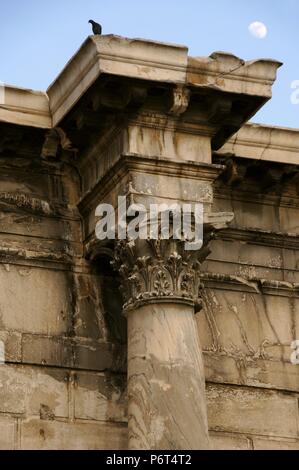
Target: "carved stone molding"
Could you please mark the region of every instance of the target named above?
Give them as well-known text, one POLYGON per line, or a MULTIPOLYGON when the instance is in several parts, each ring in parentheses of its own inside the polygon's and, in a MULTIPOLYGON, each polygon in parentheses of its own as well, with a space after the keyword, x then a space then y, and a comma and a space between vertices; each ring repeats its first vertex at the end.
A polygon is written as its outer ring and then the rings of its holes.
POLYGON ((206 246, 198 251, 186 251, 182 240, 130 240, 118 241, 115 248, 113 266, 119 271, 122 281, 121 289, 125 301, 124 308, 125 313, 146 303, 156 303, 167 302, 184 303, 195 307, 196 312, 200 311, 202 306, 201 297, 202 284, 200 280, 200 266, 205 257, 210 253, 206 246))
POLYGON ((169 114, 171 114, 175 116, 179 116, 184 113, 185 113, 188 108, 190 101, 190 97, 191 93, 189 89, 187 87, 183 86, 178 86, 173 90, 172 101, 172 105, 170 111, 169 109, 169 114))
POLYGON ((74 148, 72 143, 62 128, 57 127, 50 130, 46 133, 44 142, 43 147, 41 153, 42 158, 48 159, 50 158, 55 159, 58 157, 59 149, 65 150, 65 151, 77 153, 77 149, 74 148))

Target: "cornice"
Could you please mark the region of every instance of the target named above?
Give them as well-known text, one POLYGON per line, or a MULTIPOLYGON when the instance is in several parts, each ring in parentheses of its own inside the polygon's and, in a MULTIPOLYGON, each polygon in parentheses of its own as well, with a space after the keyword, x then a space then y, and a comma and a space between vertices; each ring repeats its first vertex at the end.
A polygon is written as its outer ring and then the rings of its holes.
MULTIPOLYGON (((241 188, 232 189, 228 187, 221 186, 215 185, 214 192, 214 199, 220 199, 236 201, 247 203, 252 203, 264 205, 275 206, 279 205, 280 207, 299 208, 299 197, 296 195, 282 195, 281 192, 277 194, 271 194, 259 192, 255 192, 249 190, 250 189, 245 190, 241 188)), ((255 191, 256 191, 257 186, 254 187, 255 191)))
POLYGON ((247 95, 254 101, 254 106, 259 107, 271 97, 271 87, 276 78, 277 69, 281 66, 280 62, 264 59, 246 62, 229 54, 221 52, 214 53, 210 57, 196 58, 188 57, 188 47, 140 39, 131 39, 113 35, 89 36, 58 77, 47 90, 54 126, 58 125, 90 87, 101 75, 115 76, 147 81, 153 83, 158 82, 172 86, 183 85, 197 89, 201 88, 228 93, 247 95))
POLYGON ((58 77, 50 86, 47 91, 50 101, 50 105, 54 127, 58 124, 97 79, 101 74, 106 74, 157 82, 178 83, 185 83, 186 79, 187 55, 188 50, 186 46, 174 45, 140 39, 130 39, 112 35, 105 35, 88 37, 79 50, 68 63, 58 77))
POLYGON ((4 85, 4 94, 2 102, 0 102, 0 122, 9 123, 34 127, 45 129, 52 128, 52 120, 49 105, 49 99, 47 94, 43 92, 34 91, 11 86, 4 85))
POLYGON ((217 151, 217 155, 233 155, 242 158, 273 162, 295 165, 299 165, 299 129, 263 125, 259 124, 250 123, 243 126, 222 148, 217 151))
POLYGON ((232 275, 207 272, 202 272, 199 274, 205 288, 212 288, 233 291, 240 291, 255 294, 264 294, 295 298, 299 298, 299 283, 294 283, 278 280, 264 279, 253 277, 232 276, 232 275))
POLYGON ((242 93, 250 95, 263 95, 265 99, 272 97, 271 87, 276 77, 276 71, 283 63, 269 59, 264 59, 245 61, 227 52, 213 52, 209 57, 189 57, 187 73, 187 82, 193 86, 202 87, 214 86, 216 89, 233 93, 242 93))
MULTIPOLYGON (((227 124, 227 118, 231 116, 230 129, 219 129, 225 133, 217 137, 214 149, 219 145, 241 126, 241 130, 218 151, 220 155, 234 154, 240 157, 292 164, 298 164, 299 156, 299 130, 249 124, 242 125, 265 101, 271 98, 271 87, 276 78, 277 70, 282 63, 271 59, 245 61, 226 52, 215 52, 208 57, 189 57, 187 46, 170 44, 142 39, 131 39, 113 35, 89 36, 45 93, 5 85, 5 100, 0 106, 0 122, 47 129, 57 126, 61 122, 101 76, 117 77, 121 80, 129 79, 156 86, 163 85, 173 90, 183 87, 188 94, 204 94, 208 92, 215 95, 215 102, 219 101, 219 95, 241 100, 240 109, 244 108, 243 104, 248 105, 248 110, 235 115, 220 118, 227 124)), ((196 134, 196 129, 192 123, 180 121, 180 129, 184 132, 196 134)), ((201 135, 211 135, 215 115, 209 124, 198 129, 201 135)), ((145 119, 142 125, 148 125, 145 119)), ((179 110, 185 109, 180 105, 179 110)), ((218 111, 214 114, 219 117, 218 111)))
POLYGON ((222 240, 231 241, 240 241, 245 242, 251 244, 272 247, 299 250, 299 238, 297 234, 269 231, 263 231, 258 229, 248 228, 229 227, 224 231, 217 234, 217 238, 222 240))

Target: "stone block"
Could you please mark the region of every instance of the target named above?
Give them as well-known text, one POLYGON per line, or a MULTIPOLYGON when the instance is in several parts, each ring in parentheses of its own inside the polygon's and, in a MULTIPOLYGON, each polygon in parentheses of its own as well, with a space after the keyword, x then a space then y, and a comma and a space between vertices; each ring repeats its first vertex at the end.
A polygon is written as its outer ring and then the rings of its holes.
POLYGON ((13 366, 1 365, 0 370, 0 412, 17 414, 30 416, 35 415, 39 416, 46 407, 53 416, 64 417, 68 416, 68 388, 65 371, 34 368, 27 366, 20 366, 22 365, 13 366))
POLYGON ((75 417, 83 419, 103 421, 126 422, 126 412, 127 408, 126 397, 126 377, 124 376, 84 373, 81 372, 76 375, 76 384, 74 394, 75 417))
POLYGON ((21 360, 21 337, 22 337, 21 333, 14 332, 8 331, 0 331, 0 341, 2 341, 4 345, 4 358, 5 362, 20 362, 21 360))
POLYGON ((15 444, 16 424, 16 419, 11 418, 7 417, 1 417, 0 420, 0 450, 14 450, 15 448, 15 444))
POLYGON ((298 451, 299 449, 299 440, 293 441, 281 440, 277 440, 261 438, 253 438, 253 446, 254 450, 259 450, 257 451, 263 450, 270 451, 270 450, 274 451, 283 450, 287 450, 298 451))
POLYGON ((274 361, 250 358, 235 358, 221 353, 205 352, 204 357, 205 372, 207 381, 215 383, 224 383, 238 385, 243 385, 271 389, 276 389, 288 391, 298 392, 299 388, 299 383, 298 366, 291 364, 290 362, 274 361))
POLYGON ((24 334, 22 337, 22 362, 30 364, 43 365, 62 367, 72 367, 73 363, 73 356, 72 343, 70 339, 61 337, 24 334))
POLYGON ((220 289, 206 289, 204 295, 204 314, 197 316, 200 337, 203 350, 210 351, 218 351, 237 360, 247 360, 264 359, 281 361, 290 363, 291 349, 291 343, 295 338, 297 329, 296 325, 299 324, 299 299, 281 296, 220 289))
POLYGON ((107 424, 91 423, 87 421, 74 422, 54 421, 42 421, 38 419, 31 419, 22 421, 21 426, 21 449, 24 450, 123 450, 127 449, 127 430, 126 426, 114 424, 107 424))
POLYGON ((122 347, 115 344, 81 338, 76 338, 53 336, 31 335, 27 334, 22 336, 22 362, 37 365, 44 365, 68 368, 82 369, 100 371, 112 370, 118 372, 123 372, 124 368, 123 351, 122 347))
POLYGON ((211 432, 210 435, 211 445, 213 450, 250 450, 250 444, 249 439, 243 436, 239 436, 236 434, 228 434, 217 432, 211 432))
POLYGON ((290 394, 274 391, 250 388, 215 385, 209 384, 207 388, 208 414, 209 426, 211 430, 243 433, 247 435, 251 435, 256 434, 269 437, 274 436, 296 438, 298 437, 298 402, 296 394, 290 394))
POLYGON ((21 332, 35 333, 51 335, 61 335, 67 331, 71 317, 71 301, 69 280, 66 273, 57 271, 2 264, 0 267, 0 283, 5 294, 1 297, 0 304, 0 329, 21 332))

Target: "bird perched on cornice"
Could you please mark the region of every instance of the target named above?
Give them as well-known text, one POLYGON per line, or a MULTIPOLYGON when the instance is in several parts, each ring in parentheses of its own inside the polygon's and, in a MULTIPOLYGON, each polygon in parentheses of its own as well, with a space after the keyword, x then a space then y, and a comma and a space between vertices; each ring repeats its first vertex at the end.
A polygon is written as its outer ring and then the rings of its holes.
POLYGON ((89 22, 92 26, 92 30, 94 35, 101 35, 102 33, 102 26, 94 21, 93 20, 89 20, 89 22))

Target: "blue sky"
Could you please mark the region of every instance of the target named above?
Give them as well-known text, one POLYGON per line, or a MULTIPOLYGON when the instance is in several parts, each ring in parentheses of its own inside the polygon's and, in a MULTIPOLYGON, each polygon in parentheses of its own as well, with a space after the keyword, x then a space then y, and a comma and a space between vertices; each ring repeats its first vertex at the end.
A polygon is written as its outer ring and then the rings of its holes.
POLYGON ((6 83, 39 90, 45 90, 90 33, 89 19, 93 19, 102 23, 105 35, 111 33, 131 37, 140 37, 188 45, 190 55, 209 55, 214 51, 228 51, 244 59, 273 58, 285 63, 278 73, 278 79, 273 91, 273 98, 254 118, 254 122, 259 122, 299 128, 299 106, 291 103, 291 83, 295 80, 299 80, 299 27, 299 0, 111 0, 0 0, 1 11, 0 46, 0 81, 6 83), (254 21, 261 21, 268 27, 268 36, 264 39, 255 38, 248 32, 248 25, 254 21))

